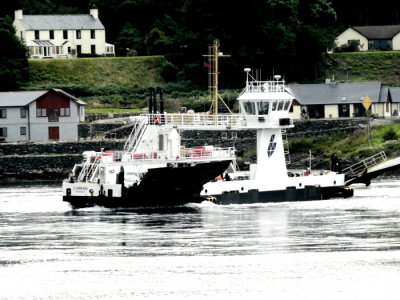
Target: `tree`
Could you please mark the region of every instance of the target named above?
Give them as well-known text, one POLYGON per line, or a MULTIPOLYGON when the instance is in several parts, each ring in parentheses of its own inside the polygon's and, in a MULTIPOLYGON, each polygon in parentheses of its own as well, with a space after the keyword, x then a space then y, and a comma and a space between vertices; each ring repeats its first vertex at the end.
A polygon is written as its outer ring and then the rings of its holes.
POLYGON ((122 29, 116 41, 116 48, 118 52, 117 54, 122 55, 126 55, 126 53, 133 49, 137 51, 139 54, 143 47, 143 40, 140 34, 140 32, 129 23, 127 23, 122 29))
POLYGON ((0 47, 0 90, 4 91, 17 89, 27 81, 29 77, 27 54, 27 49, 21 42, 17 36, 10 17, 0 18, 0 39, 2 42, 2 47, 0 47))

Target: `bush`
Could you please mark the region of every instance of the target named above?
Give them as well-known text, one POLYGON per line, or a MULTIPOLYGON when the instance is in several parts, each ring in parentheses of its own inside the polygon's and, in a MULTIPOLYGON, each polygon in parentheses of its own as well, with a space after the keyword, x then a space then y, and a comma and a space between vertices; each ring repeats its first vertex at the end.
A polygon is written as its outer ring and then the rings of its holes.
POLYGON ((398 139, 398 135, 394 129, 393 128, 389 128, 383 135, 382 140, 383 142, 396 140, 398 139))
POLYGON ((359 52, 360 50, 360 42, 355 40, 351 40, 348 44, 341 45, 340 47, 335 48, 335 52, 359 52))

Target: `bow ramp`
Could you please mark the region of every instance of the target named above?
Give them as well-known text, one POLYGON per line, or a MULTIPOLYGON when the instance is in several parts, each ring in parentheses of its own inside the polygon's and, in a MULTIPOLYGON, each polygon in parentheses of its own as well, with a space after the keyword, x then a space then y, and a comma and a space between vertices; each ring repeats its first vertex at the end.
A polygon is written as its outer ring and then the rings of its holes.
POLYGON ((354 183, 363 183, 368 186, 370 185, 372 179, 378 177, 384 173, 400 167, 400 156, 392 159, 388 159, 384 151, 382 151, 355 164, 343 170, 345 177, 346 185, 348 186, 354 183))

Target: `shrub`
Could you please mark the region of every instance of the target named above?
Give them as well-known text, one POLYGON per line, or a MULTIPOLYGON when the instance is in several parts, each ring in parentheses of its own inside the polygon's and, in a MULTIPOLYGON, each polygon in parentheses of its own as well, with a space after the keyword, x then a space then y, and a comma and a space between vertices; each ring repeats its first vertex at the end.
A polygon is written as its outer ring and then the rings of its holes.
POLYGON ((384 142, 389 141, 396 140, 398 139, 398 135, 394 129, 393 128, 389 128, 383 135, 382 140, 384 142))

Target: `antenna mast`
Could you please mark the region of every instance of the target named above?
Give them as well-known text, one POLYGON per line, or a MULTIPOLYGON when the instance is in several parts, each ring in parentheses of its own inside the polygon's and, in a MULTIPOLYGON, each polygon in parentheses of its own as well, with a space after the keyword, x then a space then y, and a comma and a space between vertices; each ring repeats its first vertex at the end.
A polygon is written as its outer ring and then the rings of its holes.
POLYGON ((210 112, 215 115, 218 115, 218 99, 220 99, 230 113, 232 114, 232 112, 223 100, 218 93, 218 77, 219 73, 218 68, 218 57, 230 57, 230 55, 224 55, 219 49, 220 43, 218 39, 215 39, 212 46, 211 44, 208 48, 208 55, 203 55, 204 57, 208 57, 208 65, 205 66, 209 69, 208 76, 208 84, 211 102, 210 112))

